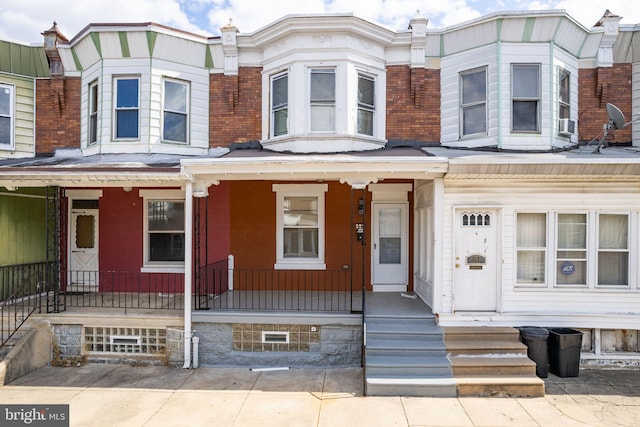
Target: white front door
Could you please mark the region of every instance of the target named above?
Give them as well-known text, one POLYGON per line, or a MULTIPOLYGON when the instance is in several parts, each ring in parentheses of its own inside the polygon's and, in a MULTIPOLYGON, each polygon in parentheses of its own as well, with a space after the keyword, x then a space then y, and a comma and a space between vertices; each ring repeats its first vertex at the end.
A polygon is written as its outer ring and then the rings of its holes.
POLYGON ((373 291, 380 291, 396 292, 407 290, 408 276, 408 255, 407 228, 408 218, 407 213, 408 203, 381 203, 373 202, 372 207, 372 275, 373 291))
POLYGON ((456 224, 454 228, 456 235, 454 257, 454 307, 456 311, 497 311, 498 268, 499 264, 498 243, 498 211, 494 209, 473 209, 457 209, 454 219, 456 224))
POLYGON ((69 291, 75 292, 88 291, 97 291, 98 283, 99 257, 98 246, 98 209, 72 209, 70 217, 70 239, 69 246, 70 250, 69 263, 69 291))

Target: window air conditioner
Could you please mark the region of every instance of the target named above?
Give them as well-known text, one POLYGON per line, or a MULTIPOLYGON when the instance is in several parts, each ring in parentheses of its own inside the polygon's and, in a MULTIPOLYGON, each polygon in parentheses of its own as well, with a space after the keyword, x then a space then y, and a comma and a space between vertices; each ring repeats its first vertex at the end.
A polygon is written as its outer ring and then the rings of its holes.
POLYGON ((575 133, 575 121, 567 118, 563 118, 559 120, 559 124, 558 131, 559 135, 567 135, 565 136, 571 135, 575 133))

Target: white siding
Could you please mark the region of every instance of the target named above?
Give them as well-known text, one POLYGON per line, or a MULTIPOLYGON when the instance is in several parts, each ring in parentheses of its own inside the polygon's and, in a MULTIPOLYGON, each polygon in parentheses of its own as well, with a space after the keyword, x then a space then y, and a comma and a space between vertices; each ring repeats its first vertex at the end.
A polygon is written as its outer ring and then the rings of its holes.
MULTIPOLYGON (((640 63, 634 63, 632 66, 632 117, 635 118, 640 116, 640 63)), ((640 146, 640 123, 636 122, 631 125, 632 127, 632 136, 633 146, 640 146)))

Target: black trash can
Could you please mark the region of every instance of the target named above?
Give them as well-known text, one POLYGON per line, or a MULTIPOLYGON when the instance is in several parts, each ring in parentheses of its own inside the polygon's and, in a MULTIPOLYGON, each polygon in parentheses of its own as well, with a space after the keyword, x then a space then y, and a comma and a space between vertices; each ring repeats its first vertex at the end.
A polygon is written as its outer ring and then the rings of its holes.
POLYGON ((541 378, 546 378, 548 375, 549 355, 548 350, 548 340, 549 332, 546 328, 529 326, 519 327, 520 333, 520 341, 527 346, 527 356, 536 363, 536 375, 541 378))
POLYGON ((581 345, 583 333, 579 331, 569 328, 549 328, 548 346, 551 372, 560 377, 578 377, 579 373, 581 345))

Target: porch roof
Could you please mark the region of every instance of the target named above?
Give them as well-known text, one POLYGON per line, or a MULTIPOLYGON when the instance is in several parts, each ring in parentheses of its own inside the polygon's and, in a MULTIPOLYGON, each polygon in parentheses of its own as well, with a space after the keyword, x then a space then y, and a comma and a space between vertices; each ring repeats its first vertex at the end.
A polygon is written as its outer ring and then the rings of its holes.
POLYGON ((371 184, 383 179, 428 179, 444 176, 448 167, 448 158, 431 155, 420 148, 398 147, 369 151, 334 154, 316 154, 312 153, 302 154, 280 153, 264 150, 235 150, 224 156, 217 158, 204 158, 182 159, 181 164, 183 173, 194 181, 212 183, 228 180, 335 180, 355 186, 371 184))

